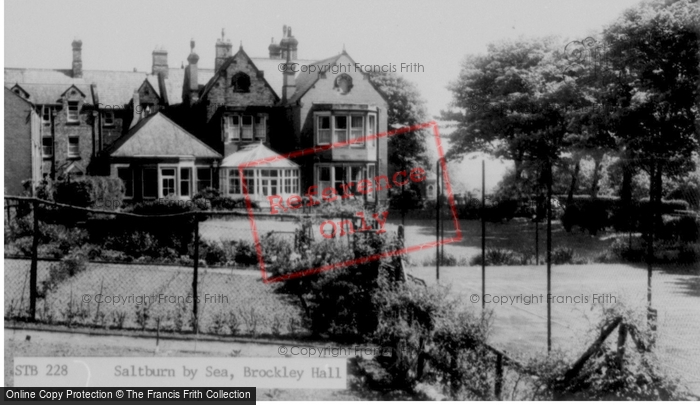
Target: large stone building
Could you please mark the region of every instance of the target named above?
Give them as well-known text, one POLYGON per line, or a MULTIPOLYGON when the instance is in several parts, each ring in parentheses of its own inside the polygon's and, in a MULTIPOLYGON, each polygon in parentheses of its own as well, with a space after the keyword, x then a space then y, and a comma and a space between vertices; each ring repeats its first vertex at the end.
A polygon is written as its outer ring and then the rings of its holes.
MULTIPOLYGON (((350 68, 355 63, 345 51, 331 58, 318 61, 298 59, 298 42, 288 27, 284 27, 282 41, 269 45, 267 58, 251 58, 241 46, 234 54, 231 42, 223 36, 215 43, 214 69, 202 68, 192 40, 186 66, 171 68, 168 63, 168 53, 160 48, 152 52, 152 72, 129 72, 84 70, 82 64, 82 41, 72 42, 73 60, 72 69, 57 70, 5 68, 5 87, 33 105, 40 121, 41 163, 40 176, 58 177, 87 174, 118 176, 124 180, 127 198, 137 200, 172 196, 186 200, 203 188, 216 187, 227 196, 238 197, 244 195, 237 165, 263 157, 272 158, 273 162, 246 170, 244 175, 248 193, 263 202, 268 195, 304 194, 312 184, 321 190, 334 185, 340 194, 342 183, 352 188, 359 180, 387 174, 387 139, 383 138, 359 142, 318 152, 292 156, 288 159, 273 156, 360 138, 387 131, 387 102, 365 74, 350 68), (344 64, 345 69, 331 69, 344 64)), ((367 194, 367 199, 386 199, 386 189, 367 194)))

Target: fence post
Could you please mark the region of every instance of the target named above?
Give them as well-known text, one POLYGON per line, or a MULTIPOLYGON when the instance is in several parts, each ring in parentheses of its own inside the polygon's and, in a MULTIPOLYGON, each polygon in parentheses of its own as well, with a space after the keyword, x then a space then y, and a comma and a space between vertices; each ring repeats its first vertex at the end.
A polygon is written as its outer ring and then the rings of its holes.
POLYGON ((436 163, 436 170, 437 174, 436 179, 437 179, 436 184, 437 195, 436 202, 436 279, 439 283, 440 259, 440 209, 440 171, 440 159, 436 163))
POLYGON ((192 289, 193 293, 193 328, 196 335, 198 332, 198 305, 197 301, 198 295, 198 275, 199 253, 199 223, 197 215, 193 213, 194 225, 194 260, 192 289))
POLYGON ((495 383, 494 392, 496 400, 500 400, 501 396, 503 377, 503 357, 501 353, 496 353, 496 370, 495 383))
POLYGON ((485 284, 486 258, 486 224, 485 219, 486 215, 485 194, 485 160, 482 160, 482 190, 481 213, 481 250, 482 284, 482 294, 481 298, 482 306, 482 316, 483 318, 485 307, 485 300, 484 302, 486 288, 485 284))
POLYGON ((39 204, 37 200, 33 200, 33 233, 32 252, 30 270, 30 281, 29 285, 30 301, 29 317, 31 321, 35 320, 36 311, 37 289, 37 279, 38 257, 39 227, 38 212, 39 204))

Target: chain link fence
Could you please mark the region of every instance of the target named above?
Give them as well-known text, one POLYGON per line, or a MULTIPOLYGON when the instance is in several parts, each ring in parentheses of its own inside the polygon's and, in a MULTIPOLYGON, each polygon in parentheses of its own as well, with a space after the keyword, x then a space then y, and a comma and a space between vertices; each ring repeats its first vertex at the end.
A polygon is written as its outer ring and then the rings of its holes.
MULTIPOLYGON (((274 286, 262 282, 247 212, 209 213, 197 212, 167 215, 139 215, 79 208, 28 198, 5 197, 5 319, 101 328, 212 334, 234 336, 275 336, 304 334, 304 328, 295 307, 284 302, 284 298, 274 292, 274 286)), ((262 244, 274 238, 294 239, 295 218, 282 215, 279 221, 264 221, 258 228, 262 244)))

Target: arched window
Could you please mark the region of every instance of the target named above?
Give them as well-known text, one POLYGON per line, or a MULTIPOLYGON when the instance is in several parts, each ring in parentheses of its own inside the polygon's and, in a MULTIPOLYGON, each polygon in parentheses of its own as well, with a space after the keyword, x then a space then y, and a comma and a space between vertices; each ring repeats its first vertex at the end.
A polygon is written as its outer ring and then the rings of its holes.
POLYGON ((234 92, 250 92, 250 77, 246 74, 242 72, 238 72, 232 77, 231 81, 231 85, 234 92))
POLYGON ((429 198, 433 198, 435 197, 435 193, 434 186, 432 185, 428 185, 427 189, 427 193, 429 198))
POLYGON ((350 92, 353 86, 352 81, 352 77, 346 74, 340 74, 335 80, 334 89, 342 94, 346 94, 350 92))

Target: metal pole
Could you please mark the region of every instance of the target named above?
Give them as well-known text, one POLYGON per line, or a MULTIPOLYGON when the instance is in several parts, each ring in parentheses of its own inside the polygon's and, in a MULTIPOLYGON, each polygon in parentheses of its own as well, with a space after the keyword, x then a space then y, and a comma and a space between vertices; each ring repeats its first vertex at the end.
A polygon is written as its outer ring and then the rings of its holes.
MULTIPOLYGON (((443 241, 443 242, 440 247, 440 257, 441 261, 444 261, 444 226, 444 222, 440 214, 440 229, 441 241, 443 241)), ((441 186, 441 194, 437 197, 440 198, 441 203, 442 201, 442 196, 444 193, 444 187, 445 189, 444 182, 442 175, 439 179, 438 177, 438 182, 440 182, 441 186)))
POLYGON ((541 199, 540 196, 536 196, 535 221, 535 247, 536 265, 539 265, 539 210, 539 203, 541 199))
POLYGON ((485 197, 485 160, 482 160, 482 193, 481 216, 481 239, 482 261, 482 295, 481 299, 482 305, 482 310, 485 309, 485 303, 484 299, 485 295, 485 273, 486 263, 485 265, 486 257, 486 227, 485 218, 486 214, 485 197))
POLYGON ((29 317, 31 321, 35 320, 36 313, 37 289, 37 279, 38 257, 39 227, 39 204, 37 200, 33 200, 33 230, 32 253, 30 268, 30 302, 29 317))
POLYGON ((193 280, 192 284, 193 298, 193 314, 194 318, 193 325, 194 333, 197 334, 198 332, 198 307, 197 303, 198 299, 198 273, 199 251, 199 222, 196 214, 193 215, 194 223, 194 257, 193 280))
POLYGON ((552 207, 551 203, 552 193, 552 168, 550 163, 547 168, 548 172, 547 181, 547 346, 548 352, 551 352, 551 276, 551 261, 552 239, 552 207))
POLYGON ((436 261, 436 280, 439 281, 440 259, 439 251, 440 249, 440 244, 439 246, 440 238, 440 184, 439 180, 440 176, 440 162, 439 159, 436 163, 436 170, 438 182, 437 180, 436 185, 437 192, 436 205, 436 261))

